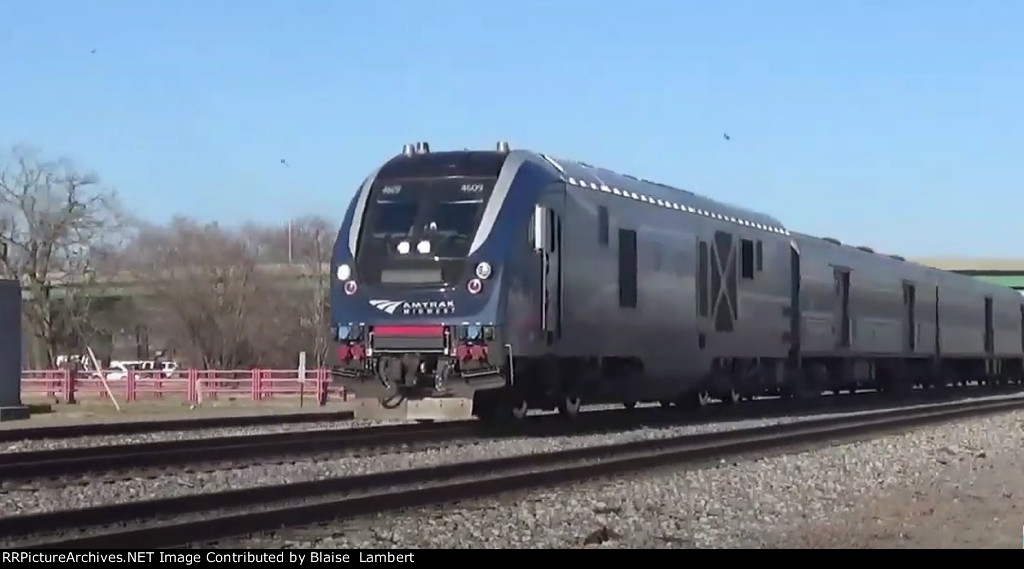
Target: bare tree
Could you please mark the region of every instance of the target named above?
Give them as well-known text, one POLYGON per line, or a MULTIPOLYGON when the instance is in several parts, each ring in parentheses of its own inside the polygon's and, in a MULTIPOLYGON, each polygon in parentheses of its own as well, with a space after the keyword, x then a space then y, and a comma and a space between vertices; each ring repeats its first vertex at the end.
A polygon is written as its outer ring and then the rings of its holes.
POLYGON ((244 224, 240 229, 239 234, 247 245, 259 259, 261 264, 287 264, 289 260, 289 245, 286 227, 249 222, 244 224))
POLYGON ((337 231, 328 220, 317 216, 299 218, 290 224, 292 253, 293 260, 299 266, 301 277, 299 289, 296 296, 299 300, 300 327, 308 347, 307 351, 312 358, 312 362, 317 368, 326 365, 328 351, 331 347, 329 309, 331 284, 330 263, 333 242, 337 231))
POLYGON ((20 279, 26 294, 25 310, 30 332, 44 347, 49 365, 63 349, 79 348, 91 333, 89 316, 91 299, 97 286, 95 263, 98 253, 115 245, 120 235, 121 219, 116 192, 100 185, 98 177, 94 174, 80 172, 67 160, 52 161, 41 159, 36 151, 16 146, 8 155, 0 159, 0 238, 6 246, 7 254, 0 258, 0 264, 9 277, 20 279))
POLYGON ((142 226, 136 241, 128 252, 134 263, 152 277, 153 298, 167 316, 164 334, 180 340, 182 350, 191 355, 194 362, 208 368, 229 368, 259 365, 268 355, 260 340, 268 334, 261 329, 268 325, 267 316, 275 309, 270 283, 259 273, 256 258, 251 248, 237 233, 226 230, 215 224, 202 224, 183 218, 175 218, 168 227, 142 226))
POLYGON ((272 278, 279 303, 278 310, 273 316, 274 326, 280 333, 274 345, 275 360, 286 366, 294 366, 299 351, 307 352, 309 365, 322 366, 327 360, 327 354, 330 347, 328 305, 331 282, 328 267, 336 230, 327 219, 317 216, 307 216, 276 226, 248 224, 242 230, 246 242, 258 253, 261 266, 267 275, 272 278))

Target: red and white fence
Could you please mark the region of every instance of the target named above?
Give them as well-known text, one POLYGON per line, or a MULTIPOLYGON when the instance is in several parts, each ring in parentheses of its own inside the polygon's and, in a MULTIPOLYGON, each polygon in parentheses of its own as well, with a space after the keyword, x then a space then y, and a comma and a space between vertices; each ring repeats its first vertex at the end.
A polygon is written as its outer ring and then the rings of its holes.
POLYGON ((346 401, 346 395, 343 388, 332 388, 330 369, 307 370, 305 378, 300 378, 298 370, 277 370, 263 369, 241 370, 181 370, 173 372, 153 371, 129 371, 124 378, 103 380, 97 373, 59 369, 22 371, 22 396, 27 399, 42 397, 65 403, 75 403, 84 398, 109 398, 107 386, 117 399, 129 402, 176 399, 196 404, 206 401, 248 399, 257 402, 286 397, 312 397, 321 405, 325 405, 330 397, 346 401))

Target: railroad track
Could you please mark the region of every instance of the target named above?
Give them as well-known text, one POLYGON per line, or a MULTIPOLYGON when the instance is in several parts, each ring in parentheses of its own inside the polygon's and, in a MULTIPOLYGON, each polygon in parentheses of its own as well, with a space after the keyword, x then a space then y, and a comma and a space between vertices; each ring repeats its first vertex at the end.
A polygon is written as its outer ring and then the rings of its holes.
POLYGON ((333 411, 331 412, 307 412, 228 416, 136 421, 120 421, 112 422, 75 424, 41 427, 15 428, 0 430, 0 442, 112 435, 133 435, 167 431, 185 431, 218 428, 226 428, 341 421, 348 421, 354 419, 354 411, 333 411))
POLYGON ((127 542, 142 548, 176 547, 328 520, 483 496, 680 463, 697 463, 729 455, 778 452, 872 436, 938 422, 1024 409, 1024 397, 1010 400, 943 404, 927 408, 892 410, 863 415, 823 419, 767 427, 568 450, 555 453, 512 457, 256 488, 67 511, 0 518, 0 536, 6 536, 3 546, 36 549, 121 547, 127 542))
POLYGON ((355 428, 273 433, 84 447, 38 451, 6 453, 0 466, 0 479, 53 478, 101 472, 160 468, 211 461, 248 460, 274 456, 320 453, 388 445, 431 442, 475 433, 476 424, 468 420, 438 423, 387 425, 355 428))
POLYGON ((557 416, 546 415, 531 417, 521 424, 507 427, 488 427, 472 420, 431 423, 384 425, 355 428, 269 433, 82 447, 37 451, 5 453, 0 464, 0 480, 57 479, 96 473, 127 472, 133 477, 158 476, 171 467, 209 463, 211 469, 222 469, 231 462, 345 452, 389 446, 431 444, 463 438, 479 438, 509 436, 553 436, 571 434, 589 434, 645 427, 680 426, 718 421, 771 418, 799 414, 875 411, 915 404, 932 404, 964 396, 957 390, 942 391, 922 391, 900 402, 889 401, 881 394, 869 393, 826 397, 810 402, 778 399, 752 402, 737 406, 715 405, 687 416, 656 408, 592 411, 584 412, 574 424, 567 424, 557 416))

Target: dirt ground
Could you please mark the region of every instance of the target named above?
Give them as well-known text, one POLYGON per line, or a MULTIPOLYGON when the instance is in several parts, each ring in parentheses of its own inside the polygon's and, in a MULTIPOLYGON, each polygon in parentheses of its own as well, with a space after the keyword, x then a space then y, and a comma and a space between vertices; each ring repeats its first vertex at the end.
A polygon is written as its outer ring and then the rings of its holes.
POLYGON ((806 526, 770 546, 784 548, 853 548, 952 549, 1022 548, 1022 529, 1024 525, 1024 448, 998 456, 987 456, 984 451, 969 459, 936 459, 936 467, 942 469, 940 476, 924 487, 908 488, 875 497, 860 508, 825 526, 806 526))

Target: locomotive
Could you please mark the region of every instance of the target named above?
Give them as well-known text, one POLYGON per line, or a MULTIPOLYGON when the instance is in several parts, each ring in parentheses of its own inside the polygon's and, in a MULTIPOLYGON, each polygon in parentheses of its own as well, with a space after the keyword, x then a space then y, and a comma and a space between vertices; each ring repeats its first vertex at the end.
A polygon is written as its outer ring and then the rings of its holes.
POLYGON ((792 231, 774 216, 726 204, 685 190, 579 162, 510 147, 501 141, 494 150, 432 152, 428 143, 408 145, 365 179, 347 209, 332 253, 331 330, 337 345, 336 370, 349 394, 392 402, 404 399, 456 397, 472 398, 474 415, 482 419, 522 419, 529 409, 555 409, 571 419, 584 403, 620 403, 628 408, 645 401, 690 408, 718 400, 729 403, 760 396, 815 397, 866 388, 894 393, 974 382, 997 384, 1019 382, 1024 374, 1024 298, 1015 290, 840 242, 792 231))

